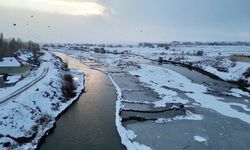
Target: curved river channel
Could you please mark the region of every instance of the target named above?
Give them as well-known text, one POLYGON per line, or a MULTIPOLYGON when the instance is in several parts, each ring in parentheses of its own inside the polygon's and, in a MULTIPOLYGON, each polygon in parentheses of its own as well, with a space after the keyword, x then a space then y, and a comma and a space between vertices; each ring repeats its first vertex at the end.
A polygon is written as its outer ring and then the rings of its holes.
POLYGON ((41 145, 40 150, 50 150, 54 149, 67 150, 71 149, 74 150, 95 150, 99 149, 106 150, 120 150, 125 149, 121 143, 120 138, 115 125, 115 112, 116 92, 112 84, 109 79, 105 74, 95 70, 90 69, 78 60, 74 58, 67 56, 63 54, 57 53, 58 56, 62 58, 64 62, 67 62, 69 67, 85 73, 86 74, 85 81, 85 92, 79 97, 78 101, 71 106, 66 113, 65 113, 58 119, 56 123, 56 127, 53 132, 47 138, 45 142, 41 145))

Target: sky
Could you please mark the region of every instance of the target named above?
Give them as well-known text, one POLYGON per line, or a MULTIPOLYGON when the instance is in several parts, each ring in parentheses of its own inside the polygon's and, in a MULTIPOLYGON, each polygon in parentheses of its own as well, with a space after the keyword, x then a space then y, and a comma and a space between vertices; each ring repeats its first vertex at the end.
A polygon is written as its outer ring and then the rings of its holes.
POLYGON ((152 42, 185 41, 250 41, 250 0, 0 0, 0 32, 4 33, 5 37, 18 37, 24 40, 31 40, 44 43, 93 43, 152 42))

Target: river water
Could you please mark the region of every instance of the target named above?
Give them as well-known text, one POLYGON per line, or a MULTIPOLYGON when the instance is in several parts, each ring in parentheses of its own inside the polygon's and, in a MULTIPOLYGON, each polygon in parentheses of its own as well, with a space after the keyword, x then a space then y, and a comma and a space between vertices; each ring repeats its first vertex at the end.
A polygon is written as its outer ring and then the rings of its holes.
POLYGON ((71 149, 74 150, 100 150, 98 149, 107 150, 116 150, 125 149, 121 143, 120 138, 115 125, 115 112, 116 92, 112 84, 105 74, 91 69, 81 63, 75 58, 69 57, 63 54, 57 53, 58 56, 62 58, 64 62, 67 62, 69 67, 76 69, 85 73, 86 75, 85 82, 86 92, 82 94, 77 102, 70 107, 68 111, 61 116, 57 121, 56 126, 53 133, 47 137, 45 143, 41 145, 40 150, 50 150, 54 149, 67 150, 71 149))

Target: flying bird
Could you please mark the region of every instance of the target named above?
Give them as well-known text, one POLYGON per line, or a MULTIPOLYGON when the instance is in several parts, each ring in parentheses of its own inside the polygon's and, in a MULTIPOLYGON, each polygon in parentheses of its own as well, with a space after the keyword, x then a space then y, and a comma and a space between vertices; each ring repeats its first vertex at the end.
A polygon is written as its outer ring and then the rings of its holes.
POLYGON ((16 26, 16 24, 12 24, 15 26, 16 26))

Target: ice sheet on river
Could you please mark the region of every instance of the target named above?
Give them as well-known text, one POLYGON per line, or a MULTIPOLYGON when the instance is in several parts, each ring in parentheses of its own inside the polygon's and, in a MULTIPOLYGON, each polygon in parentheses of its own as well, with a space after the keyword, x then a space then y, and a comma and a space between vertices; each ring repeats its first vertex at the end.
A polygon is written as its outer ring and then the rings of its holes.
MULTIPOLYGON (((250 112, 249 107, 243 104, 237 103, 228 103, 224 101, 223 102, 224 98, 222 98, 207 94, 208 90, 206 86, 194 83, 190 80, 184 76, 174 71, 164 68, 150 65, 142 64, 140 69, 135 71, 131 71, 130 74, 139 76, 140 80, 148 84, 150 88, 154 89, 160 95, 162 95, 162 102, 164 103, 169 102, 167 103, 178 101, 176 102, 187 103, 187 101, 179 98, 175 99, 175 101, 170 97, 175 97, 177 93, 162 87, 166 86, 173 89, 178 89, 185 92, 187 96, 193 99, 201 105, 199 106, 206 108, 211 109, 223 115, 234 118, 237 118, 250 124, 250 114, 238 111, 231 107, 234 105, 236 105, 243 108, 245 111, 250 112), (164 93, 168 93, 165 96, 164 93)), ((160 104, 163 105, 159 101, 160 104)))

